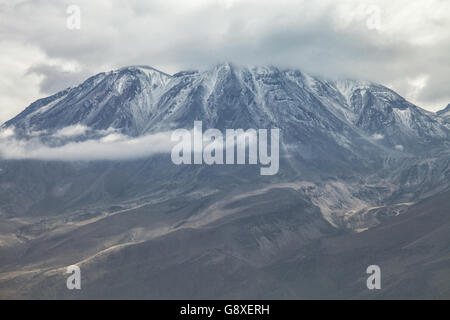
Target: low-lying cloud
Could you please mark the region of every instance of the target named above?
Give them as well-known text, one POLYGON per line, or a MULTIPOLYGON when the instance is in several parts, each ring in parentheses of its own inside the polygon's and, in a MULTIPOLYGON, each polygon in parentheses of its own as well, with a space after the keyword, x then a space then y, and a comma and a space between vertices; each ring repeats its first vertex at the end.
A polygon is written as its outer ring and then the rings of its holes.
POLYGON ((55 135, 55 136, 60 137, 73 137, 82 135, 86 133, 89 129, 88 127, 80 124, 76 124, 76 125, 69 126, 61 129, 56 132, 55 135))
MULTIPOLYGON (((125 136, 112 128, 105 130, 95 130, 81 124, 77 124, 60 129, 53 133, 42 131, 27 132, 24 136, 17 135, 14 127, 0 129, 0 159, 11 160, 25 160, 23 159, 50 161, 91 161, 108 160, 112 161, 145 158, 160 154, 173 154, 173 152, 181 152, 183 159, 190 158, 197 153, 204 154, 204 152, 209 153, 214 149, 214 157, 217 157, 217 152, 234 153, 230 148, 244 149, 249 148, 255 152, 261 148, 267 148, 267 144, 261 145, 259 140, 268 138, 257 138, 255 130, 238 130, 230 134, 235 135, 235 140, 224 142, 221 133, 215 129, 213 137, 209 136, 207 131, 194 133, 198 128, 167 131, 136 137, 125 136), (180 137, 180 132, 189 136, 188 142, 180 137), (200 144, 195 141, 195 136, 201 136, 200 144), (183 150, 178 151, 181 145, 183 150)), ((222 153, 220 162, 223 163, 223 153, 222 153)), ((274 143, 271 139, 270 145, 274 143)), ((273 159, 273 154, 269 157, 273 159)))
MULTIPOLYGON (((163 132, 134 138, 115 133, 111 133, 99 139, 93 139, 77 142, 69 142, 60 146, 50 146, 42 142, 40 138, 34 137, 27 139, 19 139, 14 136, 13 129, 8 129, 0 132, 0 158, 11 160, 25 159, 44 160, 79 161, 108 160, 124 160, 148 157, 156 154, 169 153, 173 145, 170 132, 163 132)), ((75 130, 71 127, 67 132, 75 130)))

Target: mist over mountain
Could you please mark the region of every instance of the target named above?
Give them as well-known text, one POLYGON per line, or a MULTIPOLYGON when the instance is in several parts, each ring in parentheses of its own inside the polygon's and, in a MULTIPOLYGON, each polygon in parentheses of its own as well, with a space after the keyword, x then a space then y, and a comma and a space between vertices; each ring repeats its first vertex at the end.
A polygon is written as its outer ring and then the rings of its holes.
POLYGON ((449 297, 449 286, 434 283, 432 272, 448 272, 449 255, 443 243, 448 240, 440 227, 449 224, 448 198, 450 175, 450 106, 437 113, 427 111, 409 102, 385 86, 361 80, 328 80, 299 71, 274 67, 247 67, 224 63, 201 71, 184 71, 171 75, 146 66, 133 66, 95 75, 78 85, 37 101, 0 127, 0 256, 0 297, 89 298, 107 297, 164 298, 256 298, 367 297, 364 274, 368 264, 380 264, 392 279, 389 290, 380 292, 376 297, 449 297), (252 165, 239 166, 175 165, 171 162, 167 134, 176 129, 192 129, 194 121, 202 121, 204 129, 280 129, 280 170, 276 176, 259 176, 259 167, 252 165), (87 282, 82 291, 75 294, 65 289, 64 268, 74 263, 81 266, 87 282), (415 231, 406 238, 399 235, 388 244, 384 239, 391 237, 394 233, 415 231), (420 276, 424 280, 409 293, 407 287, 420 276), (398 255, 409 258, 393 262, 398 255), (436 257, 442 257, 442 265, 435 262, 436 257))

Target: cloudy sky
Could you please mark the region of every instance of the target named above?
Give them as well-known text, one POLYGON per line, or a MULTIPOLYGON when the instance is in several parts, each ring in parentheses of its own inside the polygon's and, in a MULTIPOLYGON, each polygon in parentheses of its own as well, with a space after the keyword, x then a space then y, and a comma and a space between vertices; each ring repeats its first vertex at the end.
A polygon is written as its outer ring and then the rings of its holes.
POLYGON ((315 74, 331 77, 347 77, 376 81, 392 88, 411 101, 429 110, 443 109, 450 101, 450 0, 346 0, 297 1, 233 0, 130 0, 126 1, 114 0, 0 0, 0 123, 7 120, 22 110, 33 101, 80 82, 90 75, 128 65, 145 64, 171 74, 184 69, 200 68, 223 61, 255 65, 274 65, 282 67, 294 67, 315 74), (73 26, 73 11, 67 12, 70 5, 77 5, 81 12, 81 29, 69 29, 68 24, 73 26))

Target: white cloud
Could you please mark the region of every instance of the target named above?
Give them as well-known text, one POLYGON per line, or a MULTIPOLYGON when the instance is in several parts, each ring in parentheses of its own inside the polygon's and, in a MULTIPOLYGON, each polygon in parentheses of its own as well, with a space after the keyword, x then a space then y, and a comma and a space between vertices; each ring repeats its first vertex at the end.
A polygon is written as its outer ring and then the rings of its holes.
POLYGON ((61 129, 57 131, 54 135, 54 136, 59 137, 74 137, 78 136, 83 135, 89 130, 89 128, 85 126, 80 124, 76 124, 76 125, 69 126, 61 129))
MULTIPOLYGON (((113 129, 105 130, 89 130, 92 134, 101 136, 100 138, 90 139, 77 142, 70 141, 58 146, 49 146, 53 142, 59 142, 61 137, 68 138, 75 137, 89 129, 84 126, 71 126, 61 130, 51 136, 45 136, 47 142, 43 143, 39 134, 31 134, 29 139, 20 139, 15 136, 15 132, 13 128, 4 129, 0 131, 0 159, 16 160, 21 159, 71 161, 125 160, 130 159, 143 158, 162 153, 171 153, 174 146, 184 142, 171 137, 174 131, 161 132, 134 138, 120 134, 113 129), (65 131, 62 136, 61 131, 65 131)), ((244 148, 252 145, 252 149, 257 150, 258 140, 251 132, 243 131, 238 131, 236 140, 231 148, 244 148)), ((206 130, 203 134, 196 132, 204 137, 201 146, 194 141, 194 132, 197 128, 189 130, 182 129, 190 138, 189 145, 184 147, 193 153, 202 152, 213 142, 205 134, 206 130)), ((225 147, 225 140, 219 145, 214 146, 217 150, 225 147)), ((224 139, 224 135, 220 139, 224 139)))
POLYGON ((419 97, 421 92, 426 88, 428 82, 429 76, 430 75, 420 75, 413 78, 407 78, 407 83, 410 87, 410 91, 408 92, 408 96, 415 100, 419 97))
POLYGON ((0 139, 0 157, 4 159, 24 159, 47 160, 78 161, 107 160, 122 160, 146 157, 160 153, 169 153, 174 143, 170 141, 171 134, 169 131, 136 138, 132 138, 113 133, 101 139, 95 140, 88 140, 81 142, 71 142, 59 147, 51 147, 44 144, 37 138, 29 140, 18 140, 10 134, 0 139))
POLYGON ((4 129, 0 130, 0 139, 5 139, 14 136, 15 132, 15 131, 13 127, 11 127, 4 129))

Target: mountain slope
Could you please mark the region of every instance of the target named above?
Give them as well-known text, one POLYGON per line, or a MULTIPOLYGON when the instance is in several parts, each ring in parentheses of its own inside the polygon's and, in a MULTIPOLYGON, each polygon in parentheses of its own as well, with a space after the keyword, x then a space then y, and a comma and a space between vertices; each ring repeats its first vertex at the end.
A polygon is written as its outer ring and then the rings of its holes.
POLYGON ((450 126, 450 104, 448 104, 446 108, 437 112, 438 115, 449 128, 450 126))
POLYGON ((77 124, 84 125, 95 130, 106 130, 110 128, 120 128, 124 134, 135 136, 141 134, 151 114, 155 111, 153 107, 161 92, 170 80, 170 76, 149 67, 129 67, 110 72, 97 74, 76 87, 67 89, 52 96, 38 101, 32 104, 16 117, 5 123, 6 128, 12 126, 19 132, 23 134, 31 133, 34 131, 46 133, 53 133, 59 129, 77 124))
MULTIPOLYGON (((293 208, 282 206, 274 212, 257 198, 262 208, 251 216, 248 212, 217 221, 203 228, 184 228, 142 241, 137 226, 129 227, 138 215, 145 216, 145 211, 131 212, 131 217, 115 216, 120 221, 103 221, 43 241, 31 250, 23 251, 23 261, 36 261, 37 257, 57 256, 59 261, 48 260, 47 264, 34 266, 28 271, 0 272, 0 298, 12 298, 117 299, 131 298, 144 299, 276 299, 447 299, 450 294, 450 288, 448 284, 450 259, 448 247, 450 221, 448 212, 450 197, 447 191, 411 207, 403 214, 395 217, 370 230, 360 233, 341 233, 315 220, 313 207, 299 213, 293 208), (124 228, 130 228, 129 236, 123 245, 92 252, 82 261, 80 252, 87 242, 91 246, 105 238, 114 226, 121 226, 126 221, 124 228), (82 269, 84 287, 79 293, 65 289, 64 266, 77 262, 82 269), (369 291, 366 286, 366 268, 373 264, 379 265, 382 273, 381 290, 369 291), (309 229, 296 229, 302 225, 308 225, 309 229), (12 290, 10 295, 4 295, 6 289, 12 290)), ((267 203, 279 197, 278 193, 266 193, 267 203)), ((296 195, 291 191, 279 189, 284 192, 285 200, 296 195)))

